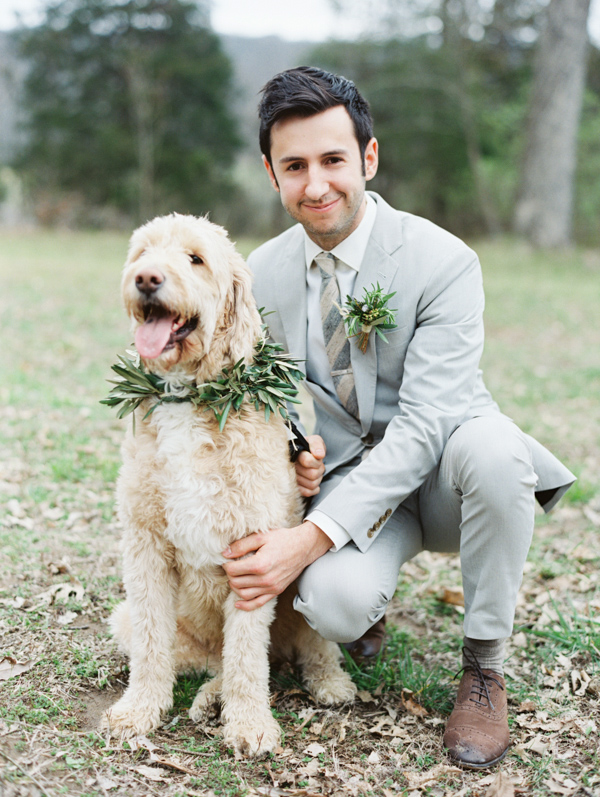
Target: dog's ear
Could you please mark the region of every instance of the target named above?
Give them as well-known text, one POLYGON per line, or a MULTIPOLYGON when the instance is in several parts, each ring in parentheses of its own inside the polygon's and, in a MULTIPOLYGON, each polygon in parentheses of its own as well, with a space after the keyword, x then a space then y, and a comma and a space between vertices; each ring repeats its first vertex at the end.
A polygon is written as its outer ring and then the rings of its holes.
POLYGON ((260 330, 260 319, 251 289, 252 281, 252 275, 243 258, 234 250, 232 255, 233 275, 233 280, 226 299, 224 316, 225 338, 233 363, 237 362, 240 358, 251 359, 255 342, 260 330))

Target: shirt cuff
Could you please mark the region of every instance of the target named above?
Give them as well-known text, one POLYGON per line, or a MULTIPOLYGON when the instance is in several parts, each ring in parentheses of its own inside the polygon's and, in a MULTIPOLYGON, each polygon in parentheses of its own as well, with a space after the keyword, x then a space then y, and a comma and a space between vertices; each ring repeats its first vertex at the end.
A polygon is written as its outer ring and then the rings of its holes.
POLYGON ((333 544, 331 551, 336 552, 346 545, 352 539, 348 532, 337 522, 319 510, 315 509, 305 519, 311 521, 316 525, 329 537, 333 544))

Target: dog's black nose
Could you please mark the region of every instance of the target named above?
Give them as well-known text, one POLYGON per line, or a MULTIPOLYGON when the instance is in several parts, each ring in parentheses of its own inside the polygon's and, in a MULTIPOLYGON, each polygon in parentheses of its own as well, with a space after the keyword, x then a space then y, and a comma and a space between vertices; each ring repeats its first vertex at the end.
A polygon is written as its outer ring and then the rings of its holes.
POLYGON ((161 287, 165 280, 164 276, 158 269, 152 268, 145 268, 137 273, 135 277, 135 282, 136 288, 147 296, 155 292, 161 287))

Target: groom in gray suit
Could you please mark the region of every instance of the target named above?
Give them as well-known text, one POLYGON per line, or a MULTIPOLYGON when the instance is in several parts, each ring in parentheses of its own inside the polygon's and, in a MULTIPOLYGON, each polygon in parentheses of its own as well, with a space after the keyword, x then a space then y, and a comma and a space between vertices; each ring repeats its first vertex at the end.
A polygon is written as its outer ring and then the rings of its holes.
POLYGON ((242 610, 254 610, 298 578, 296 609, 325 637, 345 644, 357 639, 380 621, 394 593, 401 565, 421 550, 460 552, 465 601, 463 671, 456 704, 444 734, 444 744, 455 763, 477 769, 502 760, 509 746, 506 693, 503 672, 504 642, 511 634, 517 595, 533 531, 535 497, 548 512, 575 478, 552 454, 502 414, 484 385, 479 366, 483 345, 483 289, 478 257, 462 241, 424 219, 394 209, 364 186, 377 172, 378 150, 368 105, 350 80, 313 68, 303 66, 277 75, 265 86, 259 110, 261 151, 270 180, 296 225, 258 249, 250 256, 258 305, 274 311, 269 317, 270 334, 306 365, 306 387, 315 402, 316 432, 308 437, 311 451, 300 454, 296 466, 301 493, 312 501, 306 518, 298 528, 268 530, 232 544, 225 568, 242 610), (396 292, 388 304, 395 312, 395 326, 382 341, 371 329, 365 351, 346 335, 341 309, 348 294, 360 300, 378 284, 385 294, 396 292))

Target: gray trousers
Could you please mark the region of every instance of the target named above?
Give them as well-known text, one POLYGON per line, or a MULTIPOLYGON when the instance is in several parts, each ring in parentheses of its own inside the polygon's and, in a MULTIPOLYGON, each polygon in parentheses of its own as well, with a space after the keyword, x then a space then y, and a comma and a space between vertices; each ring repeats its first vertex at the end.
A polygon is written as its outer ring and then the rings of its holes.
MULTIPOLYGON (((459 552, 465 600, 464 634, 468 637, 485 640, 505 638, 511 635, 517 596, 534 528, 534 491, 537 480, 527 439, 516 425, 504 418, 484 416, 467 421, 452 434, 437 467, 430 473, 420 488, 397 508, 365 554, 351 542, 337 552, 328 552, 308 567, 299 579, 295 607, 324 638, 345 643, 357 639, 382 616, 396 589, 401 565, 421 551, 459 552)), ((323 480, 321 493, 328 494, 350 468, 323 480)))

